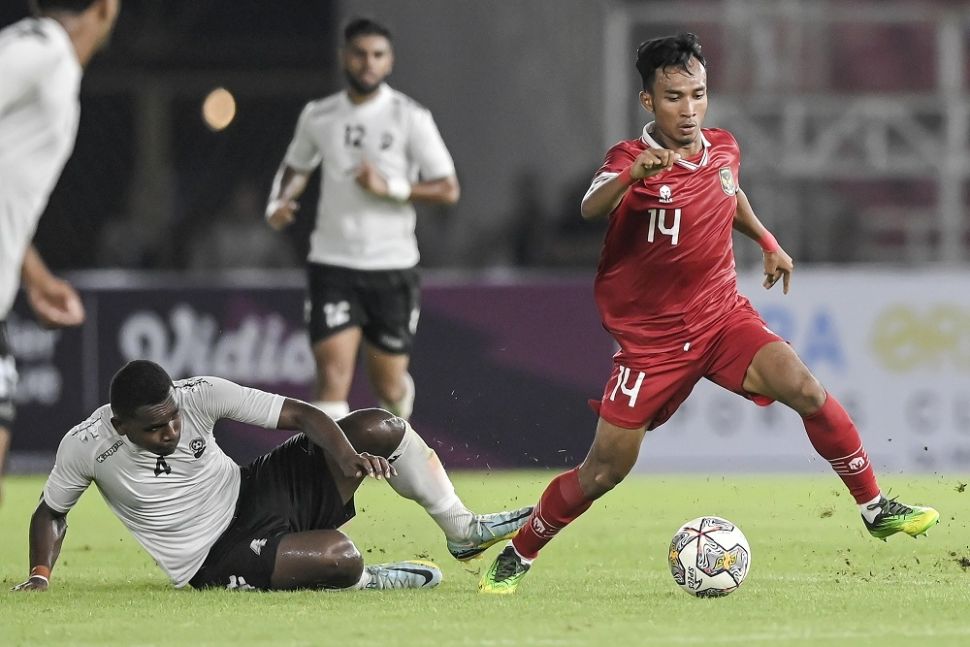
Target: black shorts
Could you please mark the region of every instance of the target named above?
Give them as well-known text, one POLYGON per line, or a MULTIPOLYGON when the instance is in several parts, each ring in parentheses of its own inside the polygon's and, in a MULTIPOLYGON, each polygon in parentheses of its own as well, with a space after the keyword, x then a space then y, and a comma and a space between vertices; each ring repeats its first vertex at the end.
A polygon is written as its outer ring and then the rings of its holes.
POLYGON ((347 328, 360 327, 365 338, 369 343, 389 353, 409 354, 412 348, 420 310, 420 281, 417 269, 365 271, 312 263, 307 266, 308 282, 308 295, 306 303, 306 317, 311 343, 315 343, 347 328))
POLYGON ((14 358, 9 347, 5 322, 0 321, 0 427, 10 429, 15 417, 15 404, 14 400, 18 378, 14 358))
POLYGON ((301 432, 242 469, 241 487, 234 520, 211 548, 203 565, 190 581, 191 586, 198 588, 211 587, 269 589, 279 543, 284 535, 302 531, 338 528, 355 516, 354 500, 343 502, 325 460, 323 451, 301 432))

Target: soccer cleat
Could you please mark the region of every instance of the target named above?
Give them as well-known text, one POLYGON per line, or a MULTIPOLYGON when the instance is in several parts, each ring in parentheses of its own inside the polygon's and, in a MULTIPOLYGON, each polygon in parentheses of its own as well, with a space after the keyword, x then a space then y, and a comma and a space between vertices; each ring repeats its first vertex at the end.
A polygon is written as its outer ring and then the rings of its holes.
POLYGON ((432 588, 439 585, 443 577, 441 570, 433 563, 425 561, 414 560, 401 562, 364 566, 370 576, 369 581, 361 588, 368 589, 407 589, 432 588))
POLYGON ((903 532, 914 538, 921 534, 925 535, 928 529, 933 525, 939 522, 939 512, 931 507, 909 506, 883 496, 878 502, 867 506, 869 510, 881 510, 872 523, 863 517, 866 527, 871 535, 885 541, 887 537, 899 532, 903 532))
POLYGON ((530 568, 530 564, 524 563, 515 551, 510 543, 498 556, 483 576, 479 584, 479 592, 503 595, 509 595, 514 593, 519 583, 530 568))
POLYGON ((478 556, 491 546, 500 541, 511 538, 526 521, 533 510, 531 506, 512 511, 507 511, 475 516, 475 525, 470 538, 465 542, 447 541, 447 547, 452 556, 461 561, 469 560, 478 556))

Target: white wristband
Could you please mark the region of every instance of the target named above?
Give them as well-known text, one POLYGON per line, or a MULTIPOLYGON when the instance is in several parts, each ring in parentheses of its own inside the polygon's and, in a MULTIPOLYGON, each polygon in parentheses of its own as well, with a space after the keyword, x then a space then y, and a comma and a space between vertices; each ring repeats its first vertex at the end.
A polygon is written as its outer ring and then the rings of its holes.
POLYGON ((407 201, 410 197, 412 189, 412 184, 405 178, 397 177, 393 177, 387 179, 387 194, 389 198, 402 202, 407 201))

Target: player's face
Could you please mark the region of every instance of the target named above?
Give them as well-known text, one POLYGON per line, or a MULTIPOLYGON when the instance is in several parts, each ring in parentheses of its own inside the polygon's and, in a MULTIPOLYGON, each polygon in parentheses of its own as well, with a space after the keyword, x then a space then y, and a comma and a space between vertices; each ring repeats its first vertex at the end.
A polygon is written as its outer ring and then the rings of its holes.
POLYGON ((706 78, 706 69, 697 59, 691 58, 687 70, 677 69, 657 70, 652 91, 640 93, 641 105, 655 115, 655 127, 654 136, 661 144, 670 149, 684 151, 691 155, 701 149, 701 129, 708 105, 706 78))
POLYGON ((119 433, 128 437, 131 442, 148 451, 163 456, 171 455, 175 450, 180 439, 182 423, 179 409, 170 394, 163 402, 153 405, 147 405, 137 408, 132 417, 122 420, 116 418, 114 422, 119 433))
POLYGON ((393 66, 393 54, 390 42, 383 36, 374 34, 359 36, 351 40, 342 50, 342 59, 344 72, 348 83, 356 94, 367 95, 373 93, 390 74, 393 66))

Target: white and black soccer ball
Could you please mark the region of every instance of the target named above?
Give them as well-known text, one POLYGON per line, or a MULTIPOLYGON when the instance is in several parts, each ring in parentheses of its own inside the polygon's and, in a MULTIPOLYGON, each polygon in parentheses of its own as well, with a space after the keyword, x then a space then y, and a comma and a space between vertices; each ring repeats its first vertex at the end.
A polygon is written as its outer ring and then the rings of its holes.
POLYGON ((746 537, 736 525, 725 519, 713 516, 705 516, 686 522, 674 535, 669 547, 668 558, 671 573, 676 583, 687 592, 698 597, 718 597, 727 595, 739 587, 748 574, 751 562, 751 551, 746 537))

